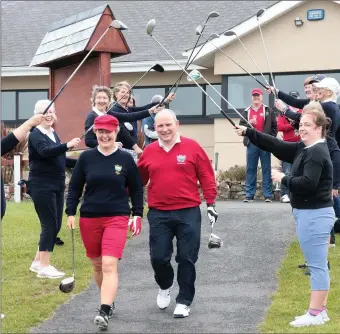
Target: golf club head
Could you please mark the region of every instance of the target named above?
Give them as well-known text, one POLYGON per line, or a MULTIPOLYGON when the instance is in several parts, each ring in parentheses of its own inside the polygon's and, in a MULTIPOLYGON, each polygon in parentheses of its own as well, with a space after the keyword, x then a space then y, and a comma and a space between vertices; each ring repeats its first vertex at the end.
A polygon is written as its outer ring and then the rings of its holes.
POLYGON ((213 12, 210 13, 208 17, 209 18, 215 18, 220 16, 218 12, 213 11, 213 12))
POLYGON ((196 35, 201 35, 202 33, 203 28, 202 25, 198 25, 200 26, 197 26, 196 31, 196 35))
POLYGON ((191 82, 191 81, 195 81, 200 79, 202 77, 200 72, 197 70, 192 70, 187 77, 187 80, 191 82))
POLYGON ((230 30, 227 31, 223 34, 226 36, 233 36, 237 34, 233 31, 231 30, 230 30))
POLYGON ((164 69, 160 64, 156 64, 151 68, 155 71, 160 72, 164 72, 164 69))
POLYGON ((147 34, 151 36, 153 31, 155 27, 156 22, 155 19, 153 19, 148 22, 146 30, 147 30, 147 34))
POLYGON ((73 277, 69 277, 62 280, 59 286, 60 291, 64 293, 69 293, 73 291, 75 284, 75 278, 73 277))
POLYGON ((125 24, 118 20, 113 20, 113 21, 110 26, 116 29, 121 30, 127 30, 128 28, 125 24))
POLYGON ((222 238, 220 238, 216 235, 212 233, 211 232, 208 243, 208 248, 210 249, 217 248, 221 248, 223 243, 221 239, 222 238))
POLYGON ((258 18, 262 16, 265 11, 265 9, 259 9, 256 14, 257 19, 258 18))
POLYGON ((212 40, 220 37, 219 36, 217 33, 211 33, 209 37, 209 40, 212 40))

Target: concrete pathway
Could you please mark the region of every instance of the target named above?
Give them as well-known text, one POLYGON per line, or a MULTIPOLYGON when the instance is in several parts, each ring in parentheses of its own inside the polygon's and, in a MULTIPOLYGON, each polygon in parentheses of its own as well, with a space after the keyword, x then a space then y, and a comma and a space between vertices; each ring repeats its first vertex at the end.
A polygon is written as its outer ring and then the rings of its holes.
MULTIPOLYGON (((156 307, 156 297, 158 290, 149 260, 148 243, 148 223, 144 224, 143 232, 139 237, 129 242, 125 250, 124 258, 119 265, 120 279, 115 315, 110 321, 108 333, 251 333, 257 332, 256 325, 263 321, 267 309, 270 305, 269 295, 277 289, 277 279, 276 274, 287 247, 296 234, 289 204, 256 202, 247 204, 235 201, 217 202, 219 218, 214 231, 224 240, 224 246, 218 250, 209 250, 207 244, 210 231, 204 205, 202 205, 202 215, 204 219, 202 226, 202 239, 200 255, 197 265, 197 276, 196 295, 189 318, 175 320, 172 315, 175 305, 174 299, 179 289, 176 282, 172 295, 173 299, 168 309, 163 312, 156 307)), ((99 293, 93 282, 86 291, 76 296, 68 303, 57 309, 53 317, 32 330, 32 333, 94 333, 98 331, 93 322, 99 303, 99 293)))

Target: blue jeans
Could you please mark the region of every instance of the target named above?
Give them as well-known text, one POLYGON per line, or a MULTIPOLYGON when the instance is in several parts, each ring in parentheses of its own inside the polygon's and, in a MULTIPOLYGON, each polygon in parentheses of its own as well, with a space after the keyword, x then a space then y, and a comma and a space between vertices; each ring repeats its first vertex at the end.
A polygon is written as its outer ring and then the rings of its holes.
POLYGON ((293 214, 296 224, 296 229, 299 242, 301 248, 311 273, 310 282, 312 291, 328 291, 330 282, 328 266, 327 267, 328 244, 328 239, 334 224, 335 219, 333 207, 325 207, 327 208, 315 209, 293 209, 293 214))
MULTIPOLYGON (((285 175, 289 175, 290 173, 291 168, 291 164, 287 162, 283 162, 282 165, 282 171, 285 175)), ((280 187, 281 188, 280 195, 281 197, 285 195, 288 195, 288 188, 283 184, 281 184, 280 187)))
POLYGON ((246 198, 250 198, 253 199, 256 191, 257 181, 257 172, 258 162, 260 158, 262 170, 262 184, 263 194, 265 198, 272 198, 272 190, 271 167, 271 153, 262 150, 257 147, 251 143, 247 147, 246 160, 247 164, 246 169, 246 198))

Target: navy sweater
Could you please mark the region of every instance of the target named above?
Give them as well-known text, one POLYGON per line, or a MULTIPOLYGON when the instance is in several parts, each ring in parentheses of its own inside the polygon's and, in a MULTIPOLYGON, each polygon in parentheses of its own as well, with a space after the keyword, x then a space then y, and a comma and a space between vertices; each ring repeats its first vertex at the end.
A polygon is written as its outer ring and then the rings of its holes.
MULTIPOLYGON (((30 180, 39 179, 47 179, 49 183, 61 182, 65 182, 65 167, 74 167, 77 160, 66 158, 67 144, 62 144, 55 131, 54 135, 56 139, 56 143, 52 141, 49 137, 41 132, 38 128, 34 128, 29 135, 28 147, 29 157, 29 166, 30 170, 29 177, 30 180)), ((48 184, 46 181, 45 183, 46 187, 48 184)))
MULTIPOLYGON (((1 154, 2 156, 14 149, 19 142, 18 140, 13 133, 10 133, 10 134, 3 138, 1 138, 1 154)), ((1 172, 1 220, 5 214, 6 208, 6 202, 2 174, 1 172)))
POLYGON ((131 212, 129 201, 130 194, 132 205, 132 214, 135 216, 143 216, 143 187, 140 175, 136 165, 131 155, 125 151, 117 150, 109 156, 105 156, 95 148, 82 152, 73 171, 69 186, 65 212, 68 216, 72 216, 76 214, 77 207, 83 192, 84 185, 86 184, 84 199, 80 209, 80 217, 106 217, 124 215, 130 216, 131 212))
MULTIPOLYGON (((133 147, 136 143, 131 136, 129 132, 125 126, 124 126, 123 122, 130 122, 139 120, 150 116, 149 110, 143 110, 138 112, 132 113, 124 113, 115 111, 112 107, 107 113, 117 118, 120 123, 120 130, 119 134, 121 140, 116 141, 125 141, 126 146, 133 147)), ((94 148, 98 145, 97 139, 95 133, 91 129, 85 136, 85 143, 87 147, 94 148)), ((92 111, 88 113, 85 122, 85 132, 94 124, 94 119, 99 116, 96 112, 92 111)), ((122 147, 126 148, 125 146, 122 147)))
POLYGON ((247 128, 246 135, 252 143, 261 149, 272 153, 280 160, 288 162, 292 164, 291 170, 289 176, 284 176, 281 182, 289 189, 291 204, 292 207, 298 209, 315 209, 333 206, 332 189, 333 167, 328 148, 326 143, 319 143, 307 148, 303 142, 286 142, 272 136, 259 132, 254 129, 247 128))

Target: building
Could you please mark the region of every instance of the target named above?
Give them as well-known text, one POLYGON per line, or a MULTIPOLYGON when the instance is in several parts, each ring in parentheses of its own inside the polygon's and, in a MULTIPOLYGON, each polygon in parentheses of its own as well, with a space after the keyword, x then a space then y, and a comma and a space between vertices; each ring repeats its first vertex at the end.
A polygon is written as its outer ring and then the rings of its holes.
MULTIPOLYGON (((139 105, 148 103, 154 94, 165 94, 181 74, 180 68, 146 32, 147 21, 154 18, 156 22, 154 35, 184 67, 197 39, 195 32, 197 26, 204 23, 210 12, 216 11, 221 15, 210 20, 204 33, 206 37, 213 32, 221 35, 212 42, 261 81, 260 68, 268 81, 272 82, 261 37, 256 18, 257 11, 261 8, 267 9, 260 19, 264 40, 276 86, 286 92, 297 90, 303 97, 303 81, 306 76, 317 73, 324 73, 340 81, 340 46, 337 42, 340 29, 340 1, 308 1, 139 1, 2 1, 2 97, 2 119, 9 124, 19 123, 31 116, 35 100, 48 97, 49 73, 47 68, 28 67, 40 43, 52 23, 108 3, 116 18, 122 21, 130 28, 123 33, 132 53, 111 60, 111 86, 124 79, 134 84, 153 63, 160 63, 165 69, 164 73, 149 73, 133 91, 139 105), (237 33, 258 66, 254 64, 236 36, 224 36, 223 32, 231 29, 237 33)), ((215 152, 219 153, 219 169, 225 169, 236 164, 245 165, 245 149, 240 138, 235 135, 231 126, 205 94, 184 75, 177 91, 177 99, 169 106, 177 113, 181 124, 181 133, 194 138, 201 143, 213 161, 215 152)), ((209 42, 200 52, 189 69, 198 69, 211 84, 239 111, 249 106, 251 89, 260 86, 247 74, 226 57, 209 42)), ((203 89, 238 122, 237 114, 220 97, 214 90, 201 79, 203 89)), ((273 99, 265 94, 264 102, 273 105, 273 99)), ((79 115, 79 122, 83 121, 88 110, 84 110, 84 115, 79 115)), ((202 43, 202 38, 194 55, 202 43)))

